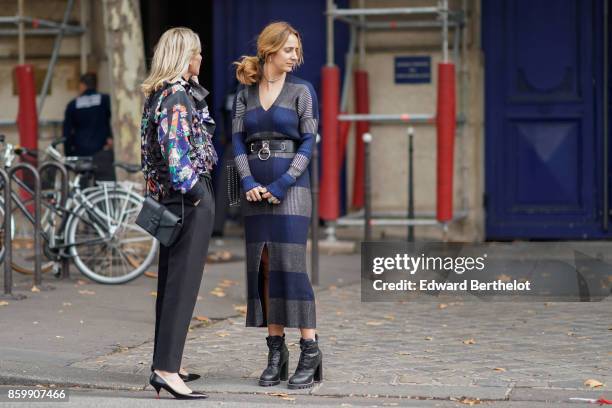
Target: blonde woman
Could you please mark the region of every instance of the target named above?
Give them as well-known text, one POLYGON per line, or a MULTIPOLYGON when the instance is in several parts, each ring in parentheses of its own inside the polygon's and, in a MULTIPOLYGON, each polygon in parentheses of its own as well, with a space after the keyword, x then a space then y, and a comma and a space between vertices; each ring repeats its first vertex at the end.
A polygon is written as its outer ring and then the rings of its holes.
POLYGON ((316 93, 310 83, 289 73, 304 61, 300 34, 286 22, 276 22, 265 27, 257 38, 257 56, 244 56, 237 64, 236 75, 241 85, 237 92, 233 113, 233 146, 235 159, 247 201, 243 205, 246 238, 248 295, 246 326, 267 327, 268 365, 259 378, 260 386, 275 385, 288 378, 288 350, 285 344, 285 327, 299 328, 301 354, 295 372, 288 382, 290 389, 308 388, 322 379, 322 356, 315 331, 316 318, 314 293, 306 269, 306 243, 311 211, 311 197, 308 167, 314 145, 318 124, 318 109, 316 93))
POLYGON ((143 82, 142 89, 146 96, 141 127, 142 166, 146 184, 147 194, 158 200, 173 212, 183 218, 183 225, 179 238, 169 247, 161 246, 159 260, 155 336, 150 382, 158 394, 162 387, 178 399, 196 399, 207 398, 205 394, 193 391, 184 383, 200 377, 195 374, 189 374, 180 367, 187 333, 200 285, 214 220, 214 201, 210 172, 217 159, 211 140, 215 125, 210 115, 204 98, 209 93, 197 83, 197 77, 202 59, 200 41, 197 35, 189 29, 180 27, 168 30, 161 37, 155 49, 150 76, 143 82))

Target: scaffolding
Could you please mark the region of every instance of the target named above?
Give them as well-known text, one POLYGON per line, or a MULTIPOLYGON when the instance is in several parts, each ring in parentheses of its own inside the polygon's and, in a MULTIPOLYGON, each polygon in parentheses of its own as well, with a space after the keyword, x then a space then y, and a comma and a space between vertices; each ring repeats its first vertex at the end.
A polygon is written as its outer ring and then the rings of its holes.
MULTIPOLYGON (((365 36, 368 31, 390 31, 435 28, 441 29, 441 50, 444 63, 449 61, 449 28, 454 28, 453 59, 458 69, 458 104, 456 137, 460 138, 464 131, 466 98, 466 69, 464 64, 466 47, 465 34, 467 0, 462 0, 461 10, 449 10, 448 0, 439 0, 436 6, 422 7, 365 8, 365 0, 359 0, 359 8, 339 9, 332 0, 327 0, 327 60, 325 64, 329 67, 334 66, 334 21, 337 20, 350 25, 349 48, 346 57, 346 65, 341 94, 340 113, 346 110, 351 70, 357 47, 359 65, 364 68, 366 53, 365 36), (368 17, 410 17, 410 21, 368 21, 368 17)), ((370 239, 372 226, 408 226, 408 240, 414 240, 414 226, 441 226, 444 233, 448 232, 448 222, 438 222, 433 212, 414 213, 413 180, 412 162, 414 125, 435 125, 436 114, 428 113, 407 113, 347 114, 339 113, 338 118, 339 123, 366 121, 370 123, 382 123, 407 125, 406 132, 409 141, 408 180, 408 211, 382 212, 373 212, 371 208, 371 198, 368 193, 371 174, 369 170, 369 146, 373 136, 370 132, 356 136, 363 139, 366 153, 365 172, 365 200, 363 209, 343 216, 327 224, 326 233, 328 241, 336 241, 336 227, 363 226, 366 240, 370 239)), ((460 210, 454 211, 453 222, 467 217, 467 197, 463 194, 460 201, 460 210)))
MULTIPOLYGON (((80 69, 82 74, 87 71, 88 39, 86 25, 76 25, 68 23, 69 19, 74 7, 75 0, 67 0, 62 20, 61 22, 27 16, 24 12, 24 0, 17 0, 18 12, 17 16, 0 17, 0 26, 16 26, 16 28, 0 28, 0 37, 18 37, 18 63, 21 65, 25 64, 26 58, 25 40, 26 36, 55 36, 54 44, 48 65, 41 92, 37 102, 37 110, 40 126, 58 126, 62 124, 62 120, 39 120, 51 82, 64 36, 80 36, 81 41, 80 52, 80 69)), ((80 23, 86 23, 90 5, 89 0, 80 0, 80 23)), ((16 125, 16 120, 8 120, 4 119, 0 121, 1 126, 11 126, 16 125)))

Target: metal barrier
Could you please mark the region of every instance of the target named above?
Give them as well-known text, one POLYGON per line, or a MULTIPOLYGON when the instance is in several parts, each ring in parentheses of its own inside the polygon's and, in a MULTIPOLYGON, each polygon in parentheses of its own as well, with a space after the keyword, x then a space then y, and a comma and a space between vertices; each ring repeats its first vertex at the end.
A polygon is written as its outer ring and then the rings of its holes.
MULTIPOLYGON (((67 201, 68 195, 68 172, 64 166, 55 161, 47 161, 39 165, 38 171, 40 176, 46 171, 54 168, 60 172, 62 185, 61 190, 61 198, 59 203, 60 207, 64 208, 67 201)), ((62 255, 61 260, 61 267, 60 278, 65 279, 69 278, 69 267, 70 261, 68 257, 62 255)), ((62 221, 62 227, 64 222, 62 221)))
MULTIPOLYGON (((8 186, 9 192, 12 192, 12 184, 15 173, 20 170, 29 172, 33 176, 34 182, 34 188, 33 192, 34 200, 34 215, 33 219, 34 231, 34 246, 35 264, 33 283, 38 289, 48 289, 51 287, 42 287, 42 269, 41 271, 42 258, 40 214, 41 212, 41 199, 40 195, 41 185, 39 171, 33 166, 26 163, 19 163, 9 169, 8 174, 9 179, 8 186)), ((19 199, 11 195, 14 198, 18 206, 24 214, 28 215, 28 210, 19 199)), ((5 211, 12 215, 12 207, 13 198, 5 204, 5 211)), ((18 181, 18 183, 21 187, 23 182, 18 181)), ((13 243, 9 241, 6 246, 8 246, 13 243)))
POLYGON ((8 173, 4 169, 0 168, 0 177, 3 183, 3 196, 5 204, 3 224, 4 226, 4 283, 4 293, 0 295, 0 299, 20 300, 26 298, 26 296, 21 294, 16 295, 12 293, 12 288, 13 284, 12 277, 12 268, 11 264, 12 258, 12 254, 11 243, 12 239, 11 234, 11 213, 9 209, 11 200, 11 192, 8 173), (9 203, 7 208, 7 203, 9 203))
MULTIPOLYGON (((421 214, 418 218, 415 214, 414 205, 414 149, 413 144, 414 130, 411 126, 407 130, 408 144, 408 211, 397 214, 386 213, 378 214, 374 214, 372 210, 372 182, 371 153, 371 143, 373 138, 371 133, 364 133, 362 137, 364 144, 365 161, 364 166, 364 209, 363 214, 356 213, 351 216, 340 217, 337 222, 338 226, 364 226, 364 241, 370 241, 372 238, 372 226, 407 226, 407 241, 414 241, 414 226, 439 226, 440 224, 434 216, 421 214)), ((466 211, 458 211, 453 220, 458 220, 466 217, 466 211)), ((447 224, 443 224, 443 228, 447 228, 447 224)))

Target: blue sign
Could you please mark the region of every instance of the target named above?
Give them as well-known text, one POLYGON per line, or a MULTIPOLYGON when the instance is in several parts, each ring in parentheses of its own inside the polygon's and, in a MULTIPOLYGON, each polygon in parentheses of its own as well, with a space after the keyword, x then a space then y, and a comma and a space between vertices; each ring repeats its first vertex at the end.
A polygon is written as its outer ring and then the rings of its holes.
POLYGON ((431 56, 396 56, 394 61, 395 83, 400 84, 431 83, 431 56))

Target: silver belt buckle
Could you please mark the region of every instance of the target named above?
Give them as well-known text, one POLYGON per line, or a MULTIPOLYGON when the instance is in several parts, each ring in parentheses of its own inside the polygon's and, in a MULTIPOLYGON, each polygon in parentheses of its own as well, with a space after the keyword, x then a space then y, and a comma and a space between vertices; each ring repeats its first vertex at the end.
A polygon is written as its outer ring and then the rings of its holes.
POLYGON ((262 147, 258 152, 258 158, 263 161, 267 160, 270 158, 271 154, 271 152, 269 148, 269 143, 267 142, 262 142, 262 147), (263 156, 262 158, 262 153, 266 155, 265 158, 263 156))

